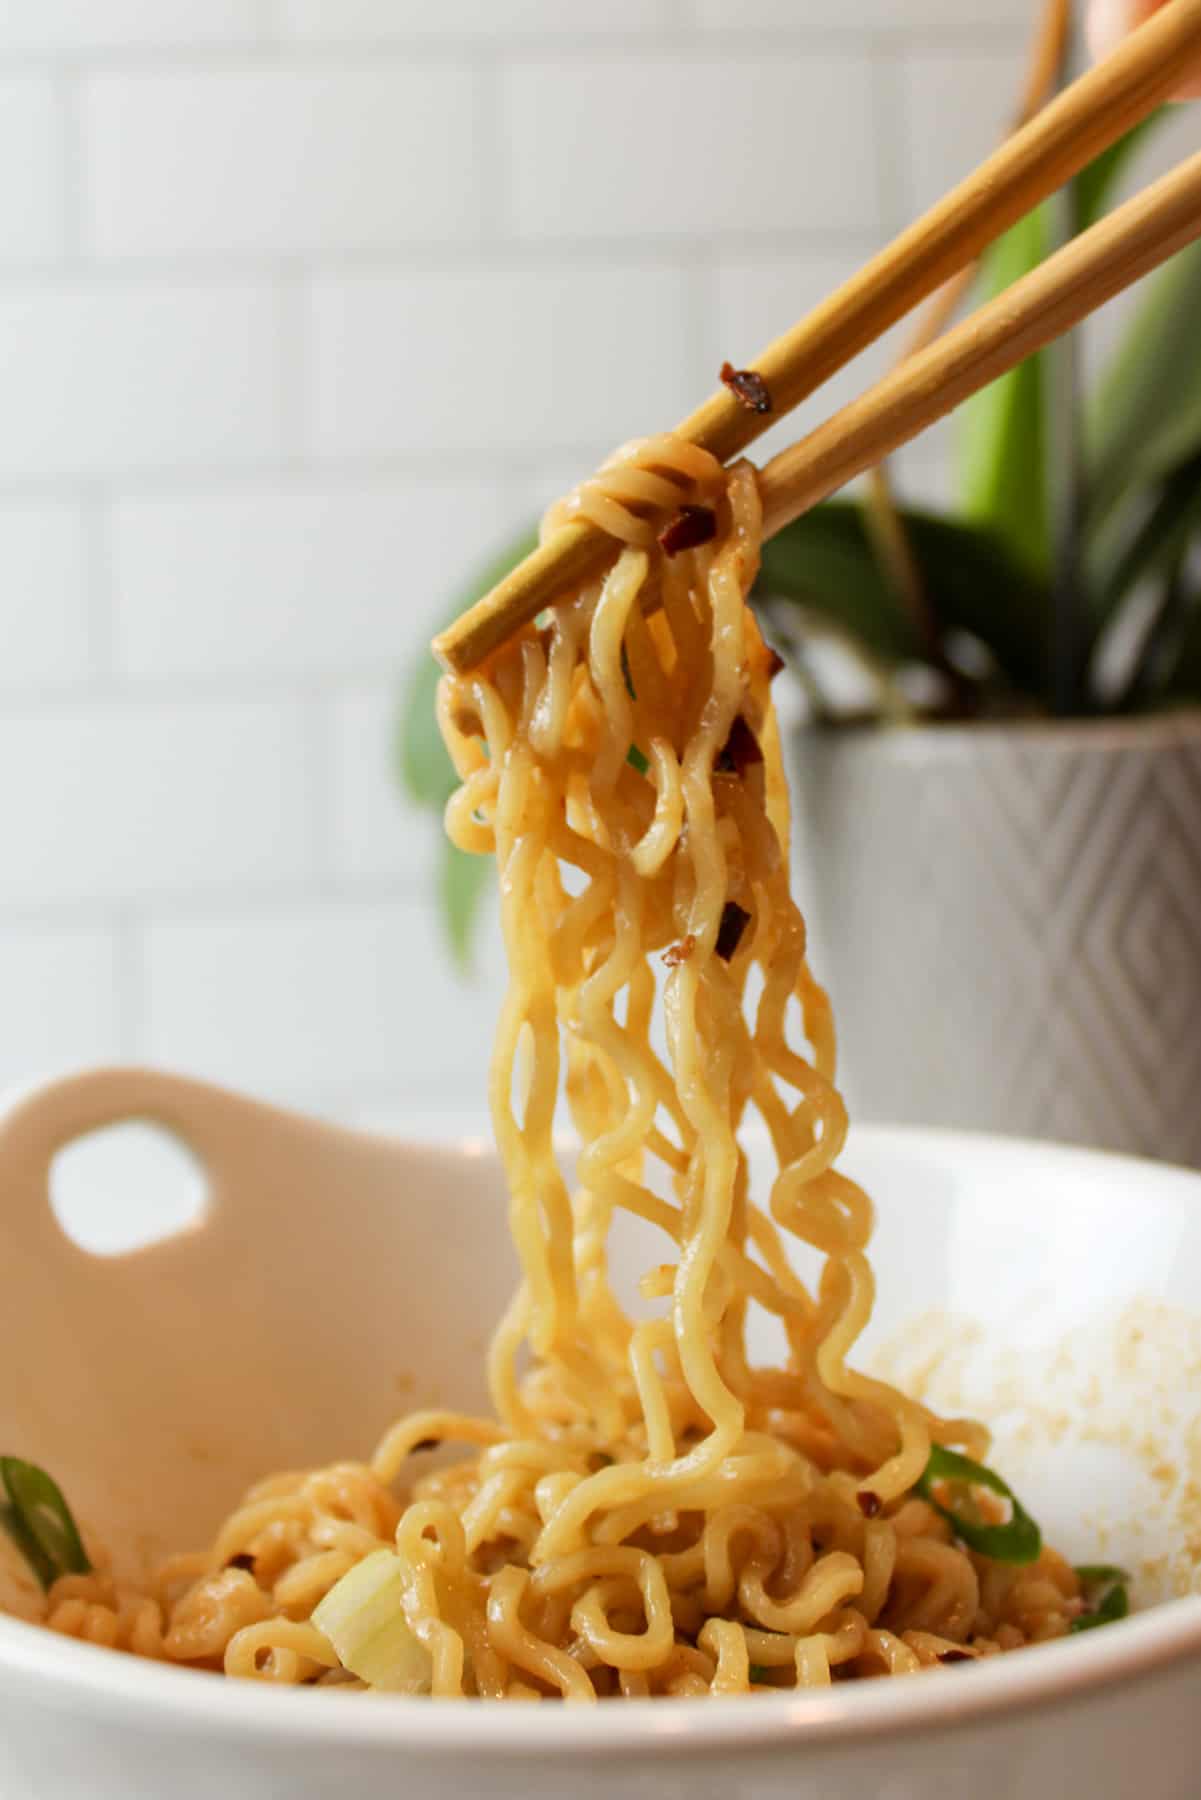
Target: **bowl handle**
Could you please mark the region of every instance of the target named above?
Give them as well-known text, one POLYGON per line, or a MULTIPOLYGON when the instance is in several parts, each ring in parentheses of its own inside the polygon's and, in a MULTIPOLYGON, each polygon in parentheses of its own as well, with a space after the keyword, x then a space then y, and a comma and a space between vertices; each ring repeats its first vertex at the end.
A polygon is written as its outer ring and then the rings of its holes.
POLYGON ((136 1121, 158 1125, 183 1142, 198 1160, 207 1178, 209 1216, 219 1209, 222 1196, 250 1164, 262 1161, 264 1147, 301 1134, 338 1135, 334 1129, 200 1081, 141 1066, 109 1066, 88 1070, 13 1091, 0 1100, 0 1204, 7 1243, 61 1253, 67 1241, 49 1205, 49 1171, 55 1155, 68 1144, 106 1126, 136 1121))

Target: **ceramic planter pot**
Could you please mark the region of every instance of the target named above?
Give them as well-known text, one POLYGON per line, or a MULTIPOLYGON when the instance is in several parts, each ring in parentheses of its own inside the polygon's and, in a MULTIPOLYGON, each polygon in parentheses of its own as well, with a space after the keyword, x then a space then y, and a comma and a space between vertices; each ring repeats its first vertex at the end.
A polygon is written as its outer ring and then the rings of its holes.
POLYGON ((799 859, 811 920, 815 971, 829 988, 838 1022, 846 1093, 858 1115, 872 1119, 966 1126, 1091 1143, 1201 1166, 1201 712, 1151 719, 1039 725, 802 731, 793 741, 799 859))

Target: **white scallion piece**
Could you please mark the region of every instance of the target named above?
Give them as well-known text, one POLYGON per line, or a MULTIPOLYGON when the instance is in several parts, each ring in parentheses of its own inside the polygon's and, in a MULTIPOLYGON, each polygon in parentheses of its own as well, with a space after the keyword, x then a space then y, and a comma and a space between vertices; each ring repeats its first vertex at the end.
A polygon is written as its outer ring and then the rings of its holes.
POLYGON ((404 1575, 400 1558, 392 1550, 380 1549, 365 1558, 338 1581, 316 1608, 311 1618, 332 1644, 344 1667, 374 1688, 414 1694, 430 1692, 432 1667, 430 1656, 406 1623, 402 1602, 404 1575))

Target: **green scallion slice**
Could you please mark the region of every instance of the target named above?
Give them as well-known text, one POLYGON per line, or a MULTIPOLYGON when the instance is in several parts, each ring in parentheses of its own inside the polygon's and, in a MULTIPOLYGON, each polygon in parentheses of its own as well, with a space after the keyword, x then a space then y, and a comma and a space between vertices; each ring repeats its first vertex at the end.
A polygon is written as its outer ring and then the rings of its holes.
POLYGON ((91 1567, 78 1529, 59 1487, 43 1469, 16 1457, 0 1457, 0 1482, 5 1498, 0 1504, 0 1523, 8 1532, 45 1589, 59 1577, 68 1573, 87 1574, 91 1567))
POLYGON ((1114 1622, 1127 1616, 1129 1612, 1128 1584, 1130 1580, 1128 1572, 1114 1565, 1081 1565, 1074 1570, 1082 1585, 1087 1610, 1070 1623, 1069 1629, 1072 1634, 1086 1631, 1114 1622))
POLYGON ((1017 1565, 1035 1562, 1041 1551, 1041 1531, 1005 1482, 994 1471, 957 1452, 936 1444, 916 1489, 952 1527, 965 1545, 992 1560, 1017 1565), (1012 1513, 1005 1523, 990 1524, 981 1517, 972 1498, 972 1489, 984 1489, 1008 1501, 1012 1513), (945 1504, 935 1496, 934 1486, 945 1483, 958 1491, 953 1505, 945 1504))

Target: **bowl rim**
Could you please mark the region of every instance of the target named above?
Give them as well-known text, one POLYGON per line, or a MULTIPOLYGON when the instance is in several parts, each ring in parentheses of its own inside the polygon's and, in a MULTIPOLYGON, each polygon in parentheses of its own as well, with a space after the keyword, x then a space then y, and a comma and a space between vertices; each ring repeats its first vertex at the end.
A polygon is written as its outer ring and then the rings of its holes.
MULTIPOLYGON (((1088 1699, 1201 1657, 1201 1594, 1167 1601, 1102 1633, 1091 1633, 959 1667, 950 1679, 914 1683, 880 1680, 797 1694, 750 1695, 729 1706, 665 1700, 625 1702, 620 1707, 552 1708, 554 1729, 541 1724, 545 1708, 470 1706, 470 1732, 455 1729, 461 1712, 412 1697, 392 1696, 377 1705, 358 1707, 305 1691, 199 1677, 197 1672, 138 1659, 50 1633, 43 1626, 0 1615, 0 1683, 12 1696, 23 1691, 45 1707, 166 1733, 194 1730, 233 1742, 286 1740, 293 1747, 385 1748, 454 1760, 464 1755, 553 1756, 584 1753, 688 1755, 725 1748, 766 1751, 788 1745, 822 1747, 955 1729, 1088 1699)), ((1150 1205, 1186 1197, 1201 1208, 1201 1173, 1106 1151, 941 1128, 860 1125, 852 1130, 847 1148, 884 1152, 893 1144, 951 1156, 1026 1158, 1137 1178, 1150 1205)), ((478 1132, 469 1128, 453 1142, 394 1137, 409 1148, 478 1160, 483 1149, 478 1132)))
POLYGON ((665 1700, 633 1701, 614 1706, 552 1708, 553 1729, 541 1724, 545 1709, 468 1704, 469 1732, 456 1728, 461 1710, 399 1695, 362 1708, 318 1691, 204 1678, 193 1670, 152 1663, 56 1635, 22 1620, 0 1618, 0 1669, 10 1695, 36 1692, 42 1707, 169 1734, 192 1731, 234 1743, 285 1739, 294 1748, 389 1749, 454 1760, 466 1754, 511 1757, 592 1754, 694 1754, 736 1747, 741 1752, 793 1746, 828 1748, 976 1726, 1099 1697, 1112 1689, 1146 1681, 1166 1669, 1201 1663, 1201 1595, 1173 1600, 1106 1631, 1032 1647, 1024 1654, 997 1657, 960 1667, 947 1679, 917 1682, 879 1680, 798 1694, 748 1695, 729 1705, 665 1700))

